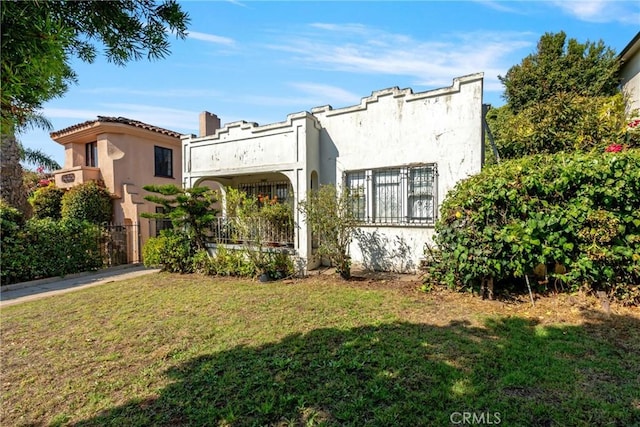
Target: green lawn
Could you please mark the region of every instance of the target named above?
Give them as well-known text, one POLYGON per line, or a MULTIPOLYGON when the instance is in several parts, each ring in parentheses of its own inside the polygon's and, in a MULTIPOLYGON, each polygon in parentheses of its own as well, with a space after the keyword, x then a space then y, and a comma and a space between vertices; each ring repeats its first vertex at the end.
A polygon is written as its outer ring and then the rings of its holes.
POLYGON ((508 426, 640 426, 640 310, 615 307, 609 317, 588 297, 563 295, 540 299, 534 309, 529 303, 483 301, 470 295, 441 292, 426 294, 417 291, 418 284, 390 281, 356 281, 347 283, 323 276, 294 281, 268 283, 160 273, 3 308, 1 318, 2 386, 1 425, 110 425, 114 426, 183 425, 315 425, 436 426, 461 425, 463 418, 508 426))

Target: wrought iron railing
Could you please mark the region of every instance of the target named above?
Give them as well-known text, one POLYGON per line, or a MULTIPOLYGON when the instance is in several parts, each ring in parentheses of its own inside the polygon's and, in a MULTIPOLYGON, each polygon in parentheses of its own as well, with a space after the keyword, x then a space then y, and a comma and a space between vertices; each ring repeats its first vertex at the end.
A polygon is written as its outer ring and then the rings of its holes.
POLYGON ((212 224, 207 235, 209 243, 226 244, 248 244, 253 246, 294 247, 294 227, 293 223, 287 222, 275 223, 263 218, 258 218, 244 219, 232 217, 218 217, 212 224))

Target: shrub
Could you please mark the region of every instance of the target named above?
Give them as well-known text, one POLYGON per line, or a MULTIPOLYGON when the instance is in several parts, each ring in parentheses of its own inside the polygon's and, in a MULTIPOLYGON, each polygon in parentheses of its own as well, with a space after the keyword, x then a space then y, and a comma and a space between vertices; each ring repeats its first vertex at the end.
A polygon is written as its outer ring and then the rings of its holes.
POLYGON ((62 205, 61 214, 63 218, 70 218, 83 221, 88 221, 95 224, 99 224, 111 221, 113 208, 111 196, 107 189, 92 181, 73 187, 62 196, 62 205))
POLYGON ((56 221, 50 218, 43 219, 32 219, 26 222, 24 226, 2 235, 2 267, 1 276, 3 285, 23 281, 49 277, 60 276, 85 271, 95 270, 102 267, 102 260, 99 243, 100 237, 100 229, 95 225, 86 222, 70 219, 56 221))
POLYGON ((478 286, 482 280, 490 278, 497 281, 523 277, 540 264, 561 266, 567 273, 556 276, 570 284, 573 290, 585 285, 592 290, 604 290, 631 303, 640 303, 640 150, 606 153, 537 155, 507 162, 500 165, 488 167, 479 174, 461 182, 446 196, 436 228, 436 241, 441 259, 436 279, 453 286, 478 286))
POLYGON ((216 217, 217 213, 213 206, 218 200, 218 192, 207 187, 196 187, 185 189, 180 188, 172 184, 165 185, 149 185, 142 187, 153 194, 145 196, 145 200, 158 204, 163 207, 163 213, 142 213, 141 217, 156 219, 170 219, 174 228, 180 230, 188 235, 189 239, 193 241, 195 247, 199 250, 205 249, 207 230, 216 217))
POLYGON ((299 208, 306 217, 307 221, 313 232, 318 238, 319 243, 318 252, 321 256, 326 256, 336 268, 336 270, 343 278, 348 279, 351 273, 351 262, 349 254, 349 248, 357 223, 352 208, 352 201, 347 187, 339 193, 334 185, 322 185, 318 191, 313 191, 308 194, 308 199, 300 202, 299 208))
POLYGON ((178 273, 193 273, 195 249, 187 235, 184 233, 164 230, 159 237, 151 237, 145 244, 143 248, 143 261, 145 266, 161 268, 164 271, 178 273))
POLYGON ((33 209, 33 216, 40 219, 44 218, 61 219, 62 199, 65 193, 63 189, 56 187, 52 184, 48 185, 37 189, 29 199, 29 201, 33 209))

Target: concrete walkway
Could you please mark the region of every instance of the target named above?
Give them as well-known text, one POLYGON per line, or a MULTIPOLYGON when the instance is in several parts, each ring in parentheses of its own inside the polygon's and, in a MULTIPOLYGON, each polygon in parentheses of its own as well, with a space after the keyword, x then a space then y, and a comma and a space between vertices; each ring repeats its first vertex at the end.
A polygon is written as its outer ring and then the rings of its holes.
POLYGON ((6 286, 0 289, 0 307, 3 307, 37 299, 44 298, 52 295, 70 292, 98 285, 131 278, 160 271, 159 269, 153 269, 145 267, 141 264, 132 264, 104 269, 99 271, 75 274, 62 277, 56 277, 27 282, 19 283, 6 286))

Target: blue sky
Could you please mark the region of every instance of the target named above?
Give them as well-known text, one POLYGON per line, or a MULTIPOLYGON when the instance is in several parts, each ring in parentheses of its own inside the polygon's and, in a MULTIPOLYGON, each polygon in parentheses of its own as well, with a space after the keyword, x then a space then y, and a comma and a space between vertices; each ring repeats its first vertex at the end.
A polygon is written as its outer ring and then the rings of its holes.
MULTIPOLYGON (((92 64, 73 61, 79 80, 63 97, 45 103, 43 112, 56 130, 103 115, 126 117, 183 133, 198 133, 198 114, 205 110, 217 114, 224 123, 243 120, 266 124, 285 120, 286 115, 329 104, 336 108, 354 105, 373 91, 391 87, 410 88, 417 92, 451 85, 453 78, 482 71, 485 78, 484 103, 501 106, 503 89, 497 77, 534 51, 541 34, 562 31, 581 42, 601 40, 618 54, 640 30, 640 1, 367 1, 227 1, 180 1, 191 17, 190 34, 186 40, 172 39, 172 54, 163 60, 133 62, 121 68, 100 58, 92 64)), ((63 165, 64 148, 51 140, 48 132, 33 129, 18 136, 25 146, 42 150, 63 165)))

